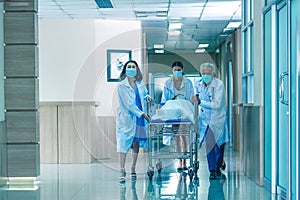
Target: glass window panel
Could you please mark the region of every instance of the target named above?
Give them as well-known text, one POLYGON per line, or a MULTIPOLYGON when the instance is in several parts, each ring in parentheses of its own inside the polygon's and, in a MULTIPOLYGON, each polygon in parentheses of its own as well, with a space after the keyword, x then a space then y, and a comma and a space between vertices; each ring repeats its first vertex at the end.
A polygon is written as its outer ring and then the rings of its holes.
POLYGON ((247 31, 248 29, 247 34, 247 47, 246 45, 247 51, 247 61, 246 72, 250 72, 251 70, 251 61, 252 57, 251 52, 251 32, 248 27, 247 31))
POLYGON ((247 5, 247 0, 244 0, 242 5, 243 7, 243 11, 242 16, 243 14, 243 20, 244 26, 247 25, 248 20, 247 15, 248 11, 247 13, 248 6, 247 5))
POLYGON ((247 0, 247 24, 251 19, 251 0, 247 0))
POLYGON ((249 70, 247 70, 248 60, 249 59, 248 54, 248 38, 247 31, 245 32, 243 32, 243 37, 244 35, 243 42, 243 73, 245 73, 249 70))
POLYGON ((247 102, 247 77, 245 76, 246 77, 242 77, 242 102, 245 103, 247 102))
POLYGON ((249 75, 251 76, 247 76, 247 103, 253 103, 254 101, 253 92, 254 94, 253 87, 253 79, 254 79, 253 75, 249 75))
POLYGON ((250 50, 251 54, 250 67, 250 71, 254 72, 253 71, 253 65, 254 61, 253 63, 254 55, 254 37, 253 30, 253 26, 250 26, 250 32, 249 30, 250 34, 250 50))

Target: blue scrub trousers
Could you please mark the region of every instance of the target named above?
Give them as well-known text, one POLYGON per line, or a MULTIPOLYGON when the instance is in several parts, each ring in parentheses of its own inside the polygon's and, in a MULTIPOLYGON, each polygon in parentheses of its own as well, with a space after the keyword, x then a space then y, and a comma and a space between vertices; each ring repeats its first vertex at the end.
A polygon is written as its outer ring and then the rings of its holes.
POLYGON ((208 163, 208 167, 210 172, 218 169, 222 166, 224 154, 224 151, 225 143, 223 144, 219 147, 216 143, 216 141, 214 135, 212 131, 208 126, 205 133, 206 137, 205 136, 206 142, 206 151, 208 163))

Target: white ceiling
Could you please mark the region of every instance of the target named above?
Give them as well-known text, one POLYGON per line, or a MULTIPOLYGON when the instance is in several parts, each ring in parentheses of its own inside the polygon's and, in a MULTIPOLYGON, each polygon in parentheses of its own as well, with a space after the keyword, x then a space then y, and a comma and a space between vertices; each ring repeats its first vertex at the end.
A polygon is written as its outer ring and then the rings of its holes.
POLYGON ((209 46, 205 50, 209 52, 214 52, 219 44, 223 42, 232 30, 223 32, 229 22, 241 22, 241 0, 110 0, 114 8, 99 8, 94 0, 39 0, 39 18, 69 18, 74 19, 93 18, 100 19, 141 20, 142 26, 146 33, 146 42, 148 50, 152 52, 154 44, 165 44, 164 49, 175 52, 194 52, 199 43, 209 43, 209 46), (181 33, 178 35, 170 35, 169 24, 173 23, 182 23, 181 28, 176 30, 181 33))

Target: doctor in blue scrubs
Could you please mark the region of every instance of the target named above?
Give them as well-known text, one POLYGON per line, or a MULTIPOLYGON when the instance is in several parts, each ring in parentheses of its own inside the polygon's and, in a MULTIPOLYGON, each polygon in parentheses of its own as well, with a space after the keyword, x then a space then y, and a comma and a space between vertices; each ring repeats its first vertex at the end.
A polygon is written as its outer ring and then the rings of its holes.
MULTIPOLYGON (((225 90, 223 82, 219 79, 215 77, 216 69, 214 64, 208 63, 203 63, 200 67, 200 72, 202 79, 194 84, 195 93, 199 95, 200 102, 198 102, 200 104, 200 112, 199 116, 200 126, 200 142, 204 136, 205 137, 206 145, 206 150, 209 172, 210 170, 210 175, 209 179, 212 180, 222 176, 220 169, 224 170, 226 165, 223 159, 224 155, 224 150, 225 144, 228 140, 227 116, 226 111, 225 90)), ((195 95, 192 100, 196 102, 199 101, 195 95)))
POLYGON ((118 92, 119 106, 117 111, 116 122, 116 128, 117 150, 119 153, 120 168, 120 172, 119 183, 125 183, 126 179, 126 175, 125 166, 126 156, 129 150, 132 149, 132 161, 130 177, 133 182, 136 178, 136 164, 139 151, 139 148, 147 148, 148 146, 147 135, 146 130, 146 126, 150 121, 149 115, 146 113, 145 108, 144 102, 147 100, 151 100, 146 87, 142 80, 142 74, 140 70, 136 61, 131 60, 131 61, 126 62, 124 66, 120 75, 120 79, 121 81, 118 86, 118 92))

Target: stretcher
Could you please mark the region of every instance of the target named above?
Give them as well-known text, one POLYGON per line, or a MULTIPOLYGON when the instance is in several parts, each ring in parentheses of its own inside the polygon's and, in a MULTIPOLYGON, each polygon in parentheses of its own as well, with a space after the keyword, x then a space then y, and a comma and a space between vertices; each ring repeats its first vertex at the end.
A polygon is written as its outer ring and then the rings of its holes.
MULTIPOLYGON (((160 174, 163 168, 162 161, 164 159, 186 159, 189 163, 187 172, 191 182, 198 183, 199 179, 197 173, 199 168, 198 153, 199 126, 198 111, 198 104, 194 104, 194 120, 186 119, 169 119, 165 120, 157 119, 151 120, 148 126, 148 138, 149 146, 148 155, 149 165, 147 170, 147 174, 150 181, 152 181, 154 174, 156 168, 157 173, 160 174), (188 148, 186 152, 182 152, 174 151, 174 148, 166 148, 171 151, 167 151, 162 146, 161 142, 165 136, 175 137, 178 136, 186 136, 188 143, 188 148)), ((147 110, 151 109, 151 103, 147 103, 147 110)))

